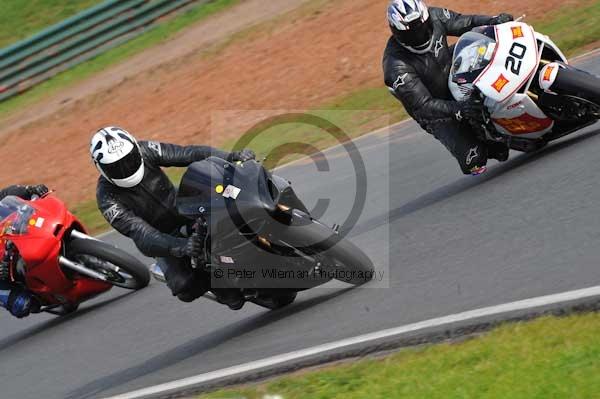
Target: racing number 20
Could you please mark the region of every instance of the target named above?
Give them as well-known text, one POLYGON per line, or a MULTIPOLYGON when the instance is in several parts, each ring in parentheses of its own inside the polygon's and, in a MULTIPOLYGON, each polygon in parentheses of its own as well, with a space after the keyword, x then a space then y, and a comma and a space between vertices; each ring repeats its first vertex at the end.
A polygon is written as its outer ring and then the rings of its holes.
POLYGON ((527 51, 527 47, 521 44, 514 42, 509 52, 510 56, 507 58, 505 66, 507 70, 509 70, 516 75, 520 74, 522 63, 522 61, 527 51))

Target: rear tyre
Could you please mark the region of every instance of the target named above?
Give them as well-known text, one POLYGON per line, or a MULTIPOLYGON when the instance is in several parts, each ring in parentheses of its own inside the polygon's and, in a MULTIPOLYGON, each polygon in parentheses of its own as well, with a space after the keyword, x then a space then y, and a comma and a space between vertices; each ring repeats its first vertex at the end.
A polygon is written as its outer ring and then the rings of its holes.
POLYGON ((69 257, 91 269, 106 276, 108 283, 125 289, 138 290, 148 286, 150 279, 150 273, 147 267, 137 259, 131 255, 115 247, 98 240, 77 238, 70 241, 68 251, 69 257))
POLYGON ((600 107, 600 78, 589 73, 570 67, 560 70, 552 87, 552 91, 556 91, 560 94, 575 96, 580 97, 593 103, 600 107))
POLYGON ((349 240, 342 238, 330 228, 315 220, 303 212, 294 209, 290 226, 284 234, 284 241, 309 255, 319 254, 326 262, 325 268, 331 272, 335 279, 354 285, 362 285, 373 279, 375 271, 373 264, 367 255, 349 240))

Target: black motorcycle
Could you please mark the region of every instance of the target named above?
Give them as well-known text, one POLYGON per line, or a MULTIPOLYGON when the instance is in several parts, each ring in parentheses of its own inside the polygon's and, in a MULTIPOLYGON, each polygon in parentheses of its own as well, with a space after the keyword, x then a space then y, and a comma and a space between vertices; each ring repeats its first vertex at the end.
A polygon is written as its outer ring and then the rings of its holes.
POLYGON ((257 161, 232 163, 216 157, 211 158, 192 164, 183 176, 178 192, 177 205, 179 213, 189 219, 193 230, 200 231, 199 235, 206 238, 204 256, 192 262, 195 269, 211 275, 211 292, 206 296, 225 304, 215 293, 236 290, 245 300, 270 309, 276 309, 290 304, 295 300, 297 292, 318 286, 334 279, 354 285, 364 284, 374 278, 374 267, 370 259, 357 247, 332 228, 311 217, 309 211, 295 193, 288 181, 269 172, 257 161))

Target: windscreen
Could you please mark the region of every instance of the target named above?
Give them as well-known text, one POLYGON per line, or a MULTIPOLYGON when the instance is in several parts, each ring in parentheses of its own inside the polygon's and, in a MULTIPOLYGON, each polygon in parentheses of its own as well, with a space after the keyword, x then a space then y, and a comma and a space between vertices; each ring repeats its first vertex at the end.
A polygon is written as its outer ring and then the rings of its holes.
POLYGON ((29 222, 35 211, 35 209, 28 205, 26 202, 19 198, 14 196, 6 196, 0 203, 0 234, 18 235, 22 235, 27 233, 29 222))
POLYGON ((453 60, 453 65, 451 71, 452 81, 459 85, 473 83, 490 63, 496 48, 496 41, 492 38, 481 33, 475 32, 468 32, 460 38, 455 48, 453 60))

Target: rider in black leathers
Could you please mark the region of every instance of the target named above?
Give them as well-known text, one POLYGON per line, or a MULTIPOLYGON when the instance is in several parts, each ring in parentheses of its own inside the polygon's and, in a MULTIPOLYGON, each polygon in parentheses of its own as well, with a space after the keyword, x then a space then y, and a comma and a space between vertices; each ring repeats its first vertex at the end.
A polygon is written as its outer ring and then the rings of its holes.
POLYGON ((484 171, 488 157, 504 161, 508 156, 508 150, 504 145, 491 148, 478 140, 470 125, 465 122, 471 119, 481 118, 482 105, 480 101, 455 102, 448 88, 448 81, 452 56, 447 40, 447 36, 459 36, 477 26, 501 24, 513 20, 512 16, 504 14, 494 17, 490 16, 462 15, 450 10, 432 7, 428 8, 421 0, 392 0, 388 8, 388 20, 392 33, 384 53, 383 64, 385 83, 396 98, 401 101, 410 115, 428 132, 435 136, 455 156, 464 174, 477 174, 484 171))
POLYGON ((148 141, 137 142, 134 137, 122 129, 114 127, 108 127, 98 131, 92 139, 91 152, 95 164, 101 173, 97 186, 97 200, 99 208, 107 221, 119 232, 132 239, 141 252, 146 256, 158 258, 158 264, 164 273, 169 287, 174 295, 184 302, 189 302, 203 295, 210 287, 210 276, 191 270, 190 259, 199 257, 203 251, 203 239, 180 229, 189 222, 179 215, 176 208, 176 197, 177 191, 161 167, 186 167, 195 162, 214 156, 233 161, 254 159, 254 153, 249 150, 230 153, 205 146, 184 146, 148 141))
MULTIPOLYGON (((39 304, 29 291, 25 287, 20 284, 13 284, 8 279, 8 259, 0 259, 0 306, 5 307, 14 317, 21 318, 28 316, 31 312, 39 311, 39 304)), ((48 192, 48 188, 44 185, 27 186, 15 185, 0 190, 0 201, 8 196, 16 196, 29 201, 34 195, 43 196, 48 192)))

